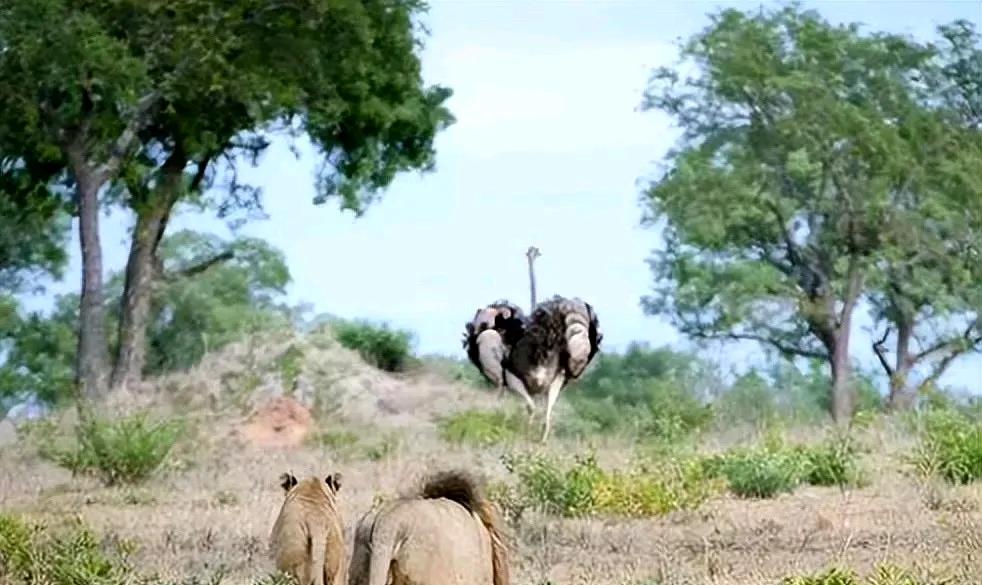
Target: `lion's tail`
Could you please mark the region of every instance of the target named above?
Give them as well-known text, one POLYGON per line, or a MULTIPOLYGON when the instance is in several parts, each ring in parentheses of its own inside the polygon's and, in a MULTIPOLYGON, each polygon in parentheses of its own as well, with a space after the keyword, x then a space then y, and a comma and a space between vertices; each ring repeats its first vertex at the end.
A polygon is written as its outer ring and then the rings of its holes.
POLYGON ((453 470, 438 473, 427 479, 421 490, 421 496, 425 499, 447 498, 459 504, 478 517, 490 535, 492 549, 493 585, 509 585, 510 581, 507 548, 492 504, 479 490, 476 481, 463 471, 453 470))

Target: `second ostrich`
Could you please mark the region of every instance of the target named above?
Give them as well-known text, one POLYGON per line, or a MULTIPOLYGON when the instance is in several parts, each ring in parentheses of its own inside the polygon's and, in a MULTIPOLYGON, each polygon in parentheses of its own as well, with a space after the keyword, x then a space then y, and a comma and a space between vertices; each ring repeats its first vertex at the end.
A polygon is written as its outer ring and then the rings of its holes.
POLYGON ((552 411, 561 390, 571 381, 580 378, 598 351, 603 336, 599 329, 599 321, 591 305, 579 299, 556 296, 535 306, 531 315, 526 318, 516 306, 506 301, 499 301, 477 311, 473 320, 466 325, 464 345, 471 360, 487 379, 500 388, 504 385, 524 399, 531 418, 536 408, 533 397, 544 395, 546 404, 544 429, 541 441, 546 441, 550 432, 552 411))

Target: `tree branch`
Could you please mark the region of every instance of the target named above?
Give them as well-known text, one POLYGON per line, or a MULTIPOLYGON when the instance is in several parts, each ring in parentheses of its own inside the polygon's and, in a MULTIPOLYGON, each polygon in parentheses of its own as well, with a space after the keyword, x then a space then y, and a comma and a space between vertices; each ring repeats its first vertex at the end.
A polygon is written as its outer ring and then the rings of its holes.
POLYGON ((975 337, 972 336, 972 332, 975 327, 975 323, 970 323, 960 337, 953 339, 948 339, 941 341, 914 355, 913 359, 916 363, 934 353, 950 348, 958 355, 965 352, 972 347, 982 343, 982 335, 975 337), (966 342, 964 346, 961 343, 966 342))
POLYGON ((850 317, 860 296, 863 280, 863 276, 859 266, 859 260, 855 254, 850 256, 847 274, 848 281, 842 310, 839 316, 839 324, 850 323, 850 317))
POLYGON ((113 145, 108 159, 96 172, 103 182, 117 173, 124 159, 131 149, 138 136, 140 129, 146 124, 148 112, 157 102, 160 97, 159 92, 155 90, 139 99, 124 129, 113 145))
POLYGON ((227 250, 208 259, 183 269, 163 275, 163 279, 169 282, 172 282, 182 278, 188 278, 204 272, 218 264, 233 259, 235 255, 233 250, 227 250))
POLYGON ((882 337, 879 341, 875 341, 872 345, 873 350, 878 360, 888 376, 893 376, 895 370, 890 365, 883 351, 883 346, 892 330, 888 327, 887 327, 882 337))
POLYGON ((748 340, 763 343, 771 346, 778 350, 783 356, 794 356, 821 359, 828 359, 827 353, 818 351, 810 350, 786 344, 774 339, 760 335, 740 333, 708 333, 700 331, 687 331, 686 333, 696 338, 716 340, 748 340))

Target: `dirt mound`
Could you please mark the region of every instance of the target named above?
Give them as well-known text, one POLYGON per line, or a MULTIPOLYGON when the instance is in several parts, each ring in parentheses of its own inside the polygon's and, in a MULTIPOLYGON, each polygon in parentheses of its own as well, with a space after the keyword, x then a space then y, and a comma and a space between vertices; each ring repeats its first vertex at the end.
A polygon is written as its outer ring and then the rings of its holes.
POLYGON ((365 362, 357 353, 341 346, 327 329, 301 335, 291 332, 258 335, 207 354, 200 363, 186 371, 171 373, 147 382, 154 389, 143 397, 155 404, 167 403, 180 412, 207 412, 214 415, 212 430, 223 437, 229 428, 248 445, 297 445, 315 424, 343 424, 389 431, 436 432, 435 419, 452 412, 468 408, 499 406, 499 402, 491 392, 476 392, 445 375, 424 371, 407 374, 393 374, 382 371, 365 362))
POLYGON ((290 447, 300 445, 310 431, 312 418, 309 410, 291 398, 279 396, 272 399, 254 411, 245 424, 240 428, 238 433, 241 438, 257 446, 264 447, 290 447))

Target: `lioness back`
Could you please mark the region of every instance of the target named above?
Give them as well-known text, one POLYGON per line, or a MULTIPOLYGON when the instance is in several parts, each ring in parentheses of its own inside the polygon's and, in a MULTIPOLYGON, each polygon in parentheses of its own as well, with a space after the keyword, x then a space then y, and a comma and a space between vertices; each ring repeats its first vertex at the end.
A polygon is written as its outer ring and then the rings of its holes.
POLYGON ((299 482, 291 474, 284 474, 281 479, 286 495, 279 514, 270 534, 270 553, 275 563, 276 569, 294 577, 302 585, 342 585, 346 579, 345 548, 343 526, 337 502, 337 492, 340 487, 340 477, 337 473, 324 480, 314 477, 307 478, 299 482))

